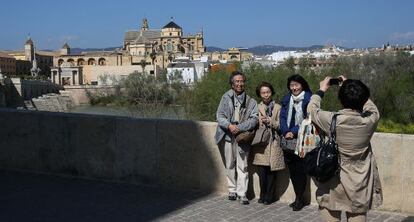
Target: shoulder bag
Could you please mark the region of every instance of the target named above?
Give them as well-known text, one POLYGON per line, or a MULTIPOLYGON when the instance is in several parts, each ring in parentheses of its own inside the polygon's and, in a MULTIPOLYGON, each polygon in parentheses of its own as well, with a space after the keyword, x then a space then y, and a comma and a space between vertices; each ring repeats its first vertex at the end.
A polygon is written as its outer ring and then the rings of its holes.
POLYGON ((339 172, 339 166, 340 160, 338 150, 338 146, 336 142, 336 121, 338 113, 333 115, 330 130, 329 140, 325 142, 322 137, 319 145, 314 149, 305 155, 305 163, 307 174, 314 177, 317 181, 322 182, 326 182, 334 176, 339 172))
POLYGON ((304 119, 302 122, 298 131, 298 140, 296 146, 295 152, 299 157, 304 158, 306 154, 317 147, 320 142, 320 138, 318 130, 311 120, 311 116, 309 115, 308 114, 308 118, 304 119))

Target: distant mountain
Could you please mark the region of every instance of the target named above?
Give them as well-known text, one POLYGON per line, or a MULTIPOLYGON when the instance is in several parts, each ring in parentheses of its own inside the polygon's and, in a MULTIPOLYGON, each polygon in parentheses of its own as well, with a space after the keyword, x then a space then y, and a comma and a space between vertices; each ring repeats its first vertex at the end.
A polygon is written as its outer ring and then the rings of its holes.
POLYGON ((207 52, 216 52, 214 51, 222 52, 227 50, 217 47, 211 46, 207 46, 206 49, 207 52))
MULTIPOLYGON (((314 45, 306 47, 297 47, 285 46, 263 45, 259 45, 261 46, 250 47, 252 48, 247 48, 247 51, 252 53, 255 55, 266 55, 279 51, 310 51, 319 50, 323 48, 325 46, 321 45, 314 45)), ((96 48, 71 48, 71 54, 81 54, 81 52, 98 51, 113 51, 117 49, 121 49, 122 47, 120 46, 118 47, 96 48)), ((207 46, 206 49, 207 52, 217 52, 215 51, 222 52, 227 50, 219 47, 211 46, 207 46)), ((343 48, 345 47, 340 47, 343 48)))
POLYGON ((249 48, 246 50, 256 55, 266 55, 279 51, 306 51, 319 50, 323 48, 325 46, 321 45, 314 45, 307 47, 294 47, 284 46, 264 45, 260 45, 262 46, 257 46, 250 48, 249 48))

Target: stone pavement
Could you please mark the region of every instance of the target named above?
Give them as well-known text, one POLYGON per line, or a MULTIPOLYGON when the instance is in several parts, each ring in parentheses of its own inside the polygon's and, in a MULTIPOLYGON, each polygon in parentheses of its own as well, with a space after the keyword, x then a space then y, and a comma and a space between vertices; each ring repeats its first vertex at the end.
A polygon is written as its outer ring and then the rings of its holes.
MULTIPOLYGON (((225 196, 195 192, 160 189, 152 187, 73 178, 68 177, 0 170, 0 221, 92 221, 234 221, 321 221, 316 206, 308 206, 299 212, 293 212, 285 203, 277 202, 267 206, 259 204, 253 199, 250 205, 243 206, 236 201, 228 201, 225 196)), ((372 211, 368 214, 368 221, 414 221, 414 217, 404 214, 386 212, 372 211)))

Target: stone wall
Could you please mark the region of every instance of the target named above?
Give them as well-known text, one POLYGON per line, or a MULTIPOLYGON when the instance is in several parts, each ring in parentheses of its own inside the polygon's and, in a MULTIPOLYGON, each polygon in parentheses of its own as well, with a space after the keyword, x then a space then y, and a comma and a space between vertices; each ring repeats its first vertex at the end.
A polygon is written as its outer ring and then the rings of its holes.
POLYGON ((6 107, 6 89, 4 85, 3 84, 2 80, 0 80, 1 81, 0 84, 0 107, 6 107))
POLYGON ((62 90, 61 89, 60 94, 51 93, 43 95, 37 98, 33 98, 31 103, 29 101, 25 101, 26 107, 27 109, 31 109, 31 105, 33 106, 33 110, 43 111, 60 112, 66 112, 74 106, 74 105, 71 93, 62 90))
POLYGON ((114 94, 119 93, 120 90, 118 86, 105 86, 85 85, 80 85, 76 86, 66 86, 64 87, 65 91, 70 93, 75 106, 81 105, 84 104, 90 104, 90 97, 94 95, 110 95, 114 94))
POLYGON ((25 101, 29 101, 33 98, 36 98, 45 94, 52 93, 58 93, 62 87, 47 81, 33 80, 23 80, 19 78, 6 78, 0 85, 0 101, 5 101, 0 103, 0 106, 12 108, 17 108, 21 107, 21 108, 25 107, 25 101))
MULTIPOLYGON (((40 112, 0 109, 0 161, 0 168, 69 175, 79 177, 109 180, 122 182, 143 184, 181 189, 200 189, 204 191, 226 193, 226 182, 221 152, 215 144, 213 138, 217 123, 152 119, 137 119, 124 117, 102 116, 79 114, 40 112)), ((384 192, 384 203, 381 209, 408 213, 414 213, 414 177, 412 172, 414 168, 414 151, 412 147, 414 136, 410 135, 376 133, 372 140, 373 148, 376 155, 384 192)), ((294 196, 289 180, 287 169, 278 174, 277 193, 282 201, 291 201, 294 196)), ((250 198, 258 194, 258 179, 254 167, 251 167, 250 198)), ((315 187, 311 180, 308 197, 315 203, 314 193, 315 187)))

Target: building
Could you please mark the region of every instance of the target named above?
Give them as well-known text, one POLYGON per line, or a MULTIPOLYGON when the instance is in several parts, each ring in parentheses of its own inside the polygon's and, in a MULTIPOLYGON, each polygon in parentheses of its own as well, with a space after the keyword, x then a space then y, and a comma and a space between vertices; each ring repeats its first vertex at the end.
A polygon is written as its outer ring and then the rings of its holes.
POLYGON ((0 73, 7 76, 14 75, 16 74, 16 59, 12 56, 6 53, 0 52, 0 73))
MULTIPOLYGON (((82 81, 78 84, 99 84, 99 80, 100 76, 114 75, 115 76, 127 76, 133 72, 144 73, 156 76, 166 69, 177 71, 178 69, 186 75, 184 82, 193 82, 200 79, 206 69, 205 65, 196 61, 211 60, 225 62, 229 62, 249 60, 253 58, 252 54, 240 48, 231 48, 227 51, 223 52, 206 52, 204 44, 204 38, 203 31, 193 34, 184 35, 184 30, 172 20, 160 29, 150 29, 148 20, 144 18, 139 29, 125 32, 122 48, 116 50, 110 51, 83 52, 78 54, 71 53, 69 44, 65 43, 59 51, 58 55, 54 57, 51 78, 56 83, 63 83, 63 73, 72 73, 73 69, 79 67, 82 71, 82 81), (192 64, 178 64, 176 59, 185 57, 192 61, 192 64), (191 74, 187 73, 188 69, 192 69, 191 74), (168 65, 174 62, 171 66, 168 65)), ((72 84, 75 80, 65 81, 72 84)))
POLYGON ((55 52, 36 50, 33 40, 29 37, 24 45, 24 50, 10 51, 5 52, 16 59, 16 65, 15 67, 17 75, 31 75, 33 66, 34 59, 36 59, 35 63, 39 69, 38 74, 44 76, 50 76, 50 69, 53 65, 53 57, 59 55, 55 52))
POLYGON ((222 63, 231 62, 240 62, 250 60, 254 59, 253 58, 253 54, 249 52, 245 51, 247 50, 243 48, 230 48, 226 51, 222 52, 212 52, 210 56, 212 61, 222 61, 222 63))
POLYGON ((81 66, 75 65, 69 62, 64 62, 57 68, 52 68, 51 75, 51 81, 54 83, 65 86, 66 85, 83 85, 83 70, 81 66))
POLYGON ((191 58, 196 57, 200 57, 205 51, 203 32, 202 31, 193 35, 189 34, 186 36, 183 35, 183 29, 172 20, 159 30, 155 29, 150 29, 148 23, 147 19, 144 18, 140 30, 130 30, 125 33, 123 48, 132 58, 132 63, 138 63, 142 60, 149 60, 153 64, 160 66, 163 70, 175 58, 182 56, 186 56, 191 58))
POLYGON ((181 80, 181 84, 182 83, 190 85, 196 82, 196 81, 200 81, 204 75, 209 70, 209 66, 207 62, 197 61, 192 61, 188 59, 180 59, 170 63, 167 67, 167 77, 169 82, 173 82, 176 77, 178 79, 176 80, 181 80))
MULTIPOLYGON (((205 51, 203 35, 202 32, 196 34, 184 36, 182 27, 171 21, 159 30, 157 29, 150 29, 147 19, 144 18, 141 26, 139 30, 131 30, 126 32, 125 35, 122 49, 111 51, 83 52, 79 54, 72 54, 69 45, 65 43, 57 56, 53 60, 53 64, 51 78, 55 83, 62 82, 64 72, 70 73, 74 67, 78 67, 82 70, 83 80, 78 84, 97 84, 99 77, 105 75, 126 76, 133 72, 145 73, 151 75, 157 76, 162 69, 166 69, 169 64, 176 58, 182 56, 195 57, 200 58, 205 51), (60 67, 65 63, 65 67, 60 67)), ((73 80, 68 82, 73 83, 73 80)))

